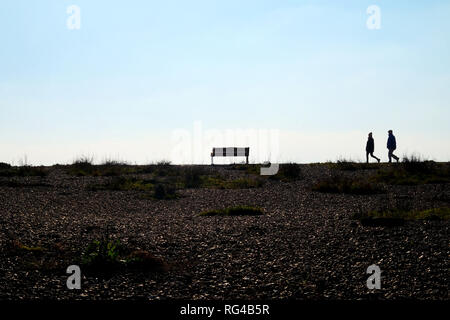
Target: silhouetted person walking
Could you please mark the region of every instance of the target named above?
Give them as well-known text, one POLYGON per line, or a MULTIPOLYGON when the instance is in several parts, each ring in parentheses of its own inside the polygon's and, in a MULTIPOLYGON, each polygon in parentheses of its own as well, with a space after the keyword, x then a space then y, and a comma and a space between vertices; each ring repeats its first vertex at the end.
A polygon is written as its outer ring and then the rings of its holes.
POLYGON ((389 161, 390 164, 391 162, 393 157, 398 163, 399 159, 396 155, 393 154, 394 149, 395 151, 396 149, 396 139, 392 132, 392 130, 389 130, 388 133, 389 134, 387 144, 387 148, 389 151, 388 155, 389 161))
POLYGON ((370 155, 370 156, 378 161, 379 164, 380 160, 380 159, 373 155, 374 149, 374 140, 372 136, 372 132, 371 131, 368 135, 368 140, 366 146, 366 161, 368 164, 369 160, 369 153, 370 155))

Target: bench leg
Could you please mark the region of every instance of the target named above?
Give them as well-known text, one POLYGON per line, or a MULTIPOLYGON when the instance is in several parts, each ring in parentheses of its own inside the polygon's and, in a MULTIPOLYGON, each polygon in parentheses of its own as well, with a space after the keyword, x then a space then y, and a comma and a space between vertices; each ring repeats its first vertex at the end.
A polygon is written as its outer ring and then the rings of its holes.
POLYGON ((211 157, 211 165, 213 166, 214 165, 213 162, 213 157, 211 157))

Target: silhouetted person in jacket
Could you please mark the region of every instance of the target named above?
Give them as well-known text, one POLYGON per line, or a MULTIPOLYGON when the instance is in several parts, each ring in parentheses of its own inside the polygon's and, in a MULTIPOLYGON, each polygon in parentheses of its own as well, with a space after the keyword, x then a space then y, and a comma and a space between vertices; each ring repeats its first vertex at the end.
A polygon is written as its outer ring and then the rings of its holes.
POLYGON ((396 139, 392 132, 392 130, 389 130, 388 133, 389 134, 387 144, 387 148, 389 151, 388 155, 389 161, 390 164, 391 162, 393 157, 398 163, 399 159, 396 155, 393 154, 394 149, 395 151, 396 149, 396 139))
POLYGON ((374 140, 372 136, 372 132, 371 131, 368 135, 368 140, 366 146, 366 161, 368 164, 369 160, 369 153, 370 155, 370 156, 378 161, 379 164, 380 160, 380 159, 373 155, 374 149, 374 140))

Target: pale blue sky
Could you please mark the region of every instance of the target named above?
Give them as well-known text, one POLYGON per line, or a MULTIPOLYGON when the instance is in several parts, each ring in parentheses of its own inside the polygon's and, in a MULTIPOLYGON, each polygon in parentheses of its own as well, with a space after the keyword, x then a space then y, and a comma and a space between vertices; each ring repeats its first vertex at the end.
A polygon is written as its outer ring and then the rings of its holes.
MULTIPOLYGON (((449 161, 450 41, 450 3, 446 1, 342 1, 227 0, 180 1, 4 0, 0 4, 0 161, 15 162, 26 154, 32 164, 68 163, 76 156, 87 153, 99 157, 118 157, 138 163, 169 157, 173 148, 172 133, 178 129, 192 130, 195 121, 201 121, 204 129, 277 129, 281 131, 280 160, 304 162, 334 160, 339 156, 363 158, 367 131, 374 131, 377 152, 385 158, 386 130, 393 128, 399 142, 399 153, 415 152, 437 160, 449 161), (381 30, 370 30, 366 27, 367 7, 374 4, 381 8, 381 30), (81 8, 81 30, 70 30, 66 27, 67 7, 73 4, 81 8)), ((209 152, 205 146, 202 158, 207 163, 209 152)))

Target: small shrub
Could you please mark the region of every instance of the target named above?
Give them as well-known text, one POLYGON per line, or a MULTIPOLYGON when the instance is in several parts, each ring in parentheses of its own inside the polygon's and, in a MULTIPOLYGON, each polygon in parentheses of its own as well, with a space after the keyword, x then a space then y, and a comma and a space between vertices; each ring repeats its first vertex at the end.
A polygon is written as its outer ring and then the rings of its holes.
POLYGON ((179 174, 179 168, 176 166, 172 165, 170 161, 164 160, 163 160, 156 163, 139 166, 136 166, 134 169, 136 174, 152 174, 159 177, 172 176, 179 174))
POLYGON ((43 247, 39 246, 28 246, 24 245, 20 242, 21 241, 15 240, 11 243, 12 249, 19 251, 31 253, 35 253, 40 254, 44 252, 45 250, 43 247))
POLYGON ((329 168, 344 171, 348 171, 367 170, 372 170, 380 168, 380 164, 376 163, 355 162, 355 161, 343 159, 339 159, 334 163, 330 161, 329 160, 326 164, 329 168))
POLYGON ((433 172, 436 168, 435 163, 434 161, 423 161, 420 157, 413 155, 411 156, 405 156, 403 157, 401 165, 404 170, 409 173, 418 174, 429 174, 433 172))
POLYGON ((89 271, 101 273, 109 273, 114 271, 136 269, 140 271, 167 271, 167 265, 163 260, 152 255, 148 252, 143 250, 135 250, 131 252, 122 245, 119 240, 110 240, 109 237, 105 237, 100 240, 96 240, 90 243, 82 255, 82 265, 89 271))
POLYGON ((27 176, 44 177, 48 175, 48 174, 47 170, 43 167, 38 167, 24 166, 18 168, 18 175, 21 176, 27 176))
POLYGON ((382 168, 370 179, 373 181, 386 183, 394 185, 414 185, 427 184, 450 183, 450 163, 436 163, 432 161, 426 161, 420 162, 417 158, 411 157, 413 158, 404 157, 403 162, 395 165, 382 168))
POLYGON ((93 158, 91 157, 83 156, 75 160, 72 164, 72 165, 80 168, 84 168, 89 167, 93 165, 93 158))
POLYGON ((3 166, 3 168, 0 168, 0 176, 11 177, 15 176, 24 177, 44 177, 48 175, 48 170, 41 166, 39 167, 34 167, 30 166, 26 165, 28 166, 15 167, 9 166, 3 166))
POLYGON ((360 220, 363 226, 398 226, 403 225, 405 221, 410 220, 446 220, 450 219, 450 208, 448 207, 428 209, 429 210, 411 210, 400 208, 385 209, 365 212, 360 211, 353 215, 353 219, 360 220))
POLYGON ((149 191, 153 189, 153 181, 137 179, 138 178, 118 177, 106 184, 96 184, 88 186, 88 190, 95 191, 109 190, 114 191, 149 191))
POLYGON ((450 208, 448 207, 442 207, 440 208, 436 208, 425 210, 419 211, 412 215, 415 219, 428 220, 446 220, 450 219, 450 208))
POLYGON ((89 158, 84 156, 78 159, 77 159, 70 165, 68 169, 68 173, 75 176, 80 176, 93 175, 95 171, 95 168, 93 164, 93 158, 89 158))
POLYGON ((0 170, 9 170, 11 167, 11 165, 7 163, 1 162, 0 163, 0 170))
POLYGON ((75 176, 118 176, 124 174, 134 173, 137 169, 134 169, 126 163, 114 160, 106 160, 102 164, 96 165, 93 164, 93 159, 88 157, 83 157, 73 162, 73 164, 68 167, 68 174, 75 176))
POLYGON ((222 176, 218 175, 214 177, 209 176, 203 179, 203 186, 208 187, 222 189, 241 189, 258 188, 264 186, 264 181, 259 178, 242 178, 231 180, 225 180, 222 176))
POLYGON ((106 271, 116 268, 120 265, 120 255, 123 250, 119 240, 113 241, 106 238, 101 239, 103 240, 96 240, 89 244, 82 256, 82 264, 86 266, 91 269, 106 271))
POLYGON ((95 170, 95 175, 102 176, 116 176, 131 173, 133 173, 135 170, 125 162, 118 161, 114 160, 106 160, 106 161, 99 165, 95 167, 96 171, 95 170))
POLYGON ((340 170, 349 171, 354 171, 359 169, 358 164, 351 160, 341 159, 340 159, 336 161, 336 169, 340 170))
POLYGON ((154 193, 154 197, 157 199, 164 199, 166 195, 164 186, 162 184, 158 184, 155 186, 154 193))
POLYGON ((255 207, 247 206, 239 206, 235 207, 232 207, 227 209, 227 215, 231 216, 242 215, 261 215, 263 212, 263 210, 259 208, 255 207))
POLYGON ((175 167, 171 165, 171 162, 166 160, 162 160, 153 165, 153 173, 157 176, 165 176, 174 175, 178 172, 177 171, 175 167))
POLYGON ((154 189, 154 198, 157 199, 161 200, 166 199, 173 199, 177 198, 176 190, 174 186, 171 185, 157 184, 154 189))
POLYGON ((300 165, 296 163, 287 163, 283 164, 280 164, 278 173, 269 177, 272 179, 286 181, 292 181, 297 180, 302 178, 302 173, 300 165))
POLYGON ((150 174, 154 173, 156 168, 155 167, 154 165, 142 165, 144 166, 140 166, 136 167, 135 172, 137 174, 150 174))
POLYGON ((182 175, 183 177, 183 184, 185 188, 197 188, 201 187, 203 183, 203 179, 202 176, 204 175, 204 171, 202 168, 194 166, 184 168, 182 175))
POLYGON ((280 174, 285 177, 289 179, 297 179, 301 177, 301 169, 299 164, 293 163, 287 163, 285 164, 281 164, 280 167, 280 174))
POLYGON ((128 166, 128 163, 124 161, 115 160, 113 159, 107 159, 103 161, 101 165, 106 166, 128 166))
POLYGON ((230 170, 237 170, 244 171, 249 174, 253 174, 260 175, 260 171, 261 165, 257 164, 232 164, 227 168, 230 170))
POLYGON ((259 215, 263 214, 263 210, 261 208, 249 206, 235 206, 237 207, 232 207, 224 209, 221 209, 211 210, 200 213, 201 216, 216 216, 218 215, 227 216, 252 215, 259 215))
POLYGON ((166 166, 166 167, 171 165, 171 161, 167 160, 162 160, 160 161, 159 161, 155 164, 158 166, 166 166))

